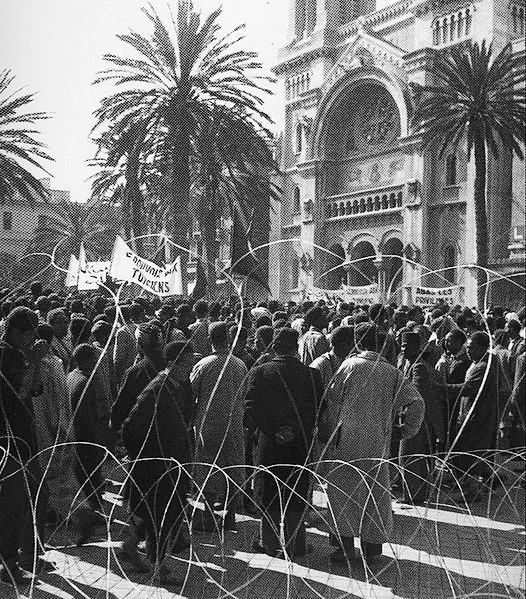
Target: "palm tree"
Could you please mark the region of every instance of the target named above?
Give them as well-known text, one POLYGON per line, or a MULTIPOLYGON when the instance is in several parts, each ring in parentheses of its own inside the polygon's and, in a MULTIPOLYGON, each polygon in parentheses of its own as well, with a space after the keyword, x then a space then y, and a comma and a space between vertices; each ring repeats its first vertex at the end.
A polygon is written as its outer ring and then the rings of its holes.
POLYGON ((35 177, 28 169, 33 167, 46 173, 39 160, 51 160, 50 156, 45 152, 45 146, 33 136, 38 132, 34 128, 38 121, 48 118, 47 114, 43 112, 30 112, 24 111, 34 99, 34 94, 21 94, 21 90, 11 91, 10 87, 13 81, 14 77, 9 70, 2 70, 0 74, 0 198, 5 198, 18 196, 32 203, 38 198, 47 198, 47 191, 40 180, 35 177))
MULTIPOLYGON (((260 84, 264 79, 257 74, 261 66, 256 60, 256 53, 239 50, 240 26, 227 35, 221 35, 218 21, 222 10, 217 9, 204 18, 194 9, 192 0, 179 0, 176 17, 172 16, 168 28, 152 7, 142 10, 154 29, 149 37, 135 32, 117 36, 135 52, 138 58, 120 57, 109 53, 104 58, 112 67, 100 74, 96 82, 109 82, 119 87, 119 91, 104 99, 95 114, 97 121, 95 130, 108 128, 118 121, 123 131, 132 123, 141 123, 158 141, 156 158, 170 183, 170 211, 174 241, 185 248, 188 244, 192 146, 200 123, 216 105, 243 107, 251 118, 270 121, 262 110, 261 92, 268 91, 260 84)), ((183 252, 183 274, 187 271, 183 252)))
POLYGON ((152 149, 148 143, 149 137, 143 122, 130 122, 125 130, 119 130, 118 123, 109 129, 97 140, 98 152, 93 165, 100 169, 92 179, 92 198, 105 198, 112 204, 119 207, 125 236, 133 239, 132 244, 139 254, 143 254, 143 236, 147 231, 145 215, 146 202, 150 189, 156 182, 158 174, 154 165, 148 160, 152 149))
POLYGON ((422 150, 438 148, 440 158, 448 148, 456 149, 460 143, 467 142, 468 158, 474 151, 475 165, 474 197, 477 253, 478 305, 481 310, 484 304, 486 274, 484 270, 488 265, 488 223, 486 205, 487 154, 488 148, 497 160, 502 151, 515 152, 520 158, 524 158, 521 145, 525 140, 525 94, 524 90, 525 70, 522 58, 512 54, 509 44, 494 57, 492 47, 484 42, 480 44, 471 42, 437 54, 433 72, 437 85, 423 87, 421 99, 417 105, 413 120, 417 132, 422 133, 422 150))
POLYGON ((217 105, 200 125, 195 145, 195 167, 193 171, 196 178, 195 197, 192 203, 194 216, 198 221, 202 237, 208 284, 210 293, 214 291, 216 274, 214 265, 218 256, 218 245, 216 239, 216 230, 221 217, 230 217, 236 209, 248 220, 255 210, 269 212, 272 199, 279 199, 279 189, 272 183, 270 175, 278 170, 269 142, 271 135, 270 131, 259 127, 241 110, 232 110, 217 105))
MULTIPOLYGON (((78 256, 81 243, 84 245, 88 259, 95 260, 109 259, 116 235, 120 232, 121 224, 115 209, 109 202, 92 201, 85 203, 81 203, 65 201, 53 206, 53 214, 47 217, 45 222, 36 228, 26 250, 27 259, 19 266, 18 271, 33 264, 40 269, 51 260, 44 256, 37 260, 31 255, 41 253, 53 256, 53 263, 61 268, 66 268, 71 254, 78 256)), ((19 278, 23 273, 18 273, 19 278)))

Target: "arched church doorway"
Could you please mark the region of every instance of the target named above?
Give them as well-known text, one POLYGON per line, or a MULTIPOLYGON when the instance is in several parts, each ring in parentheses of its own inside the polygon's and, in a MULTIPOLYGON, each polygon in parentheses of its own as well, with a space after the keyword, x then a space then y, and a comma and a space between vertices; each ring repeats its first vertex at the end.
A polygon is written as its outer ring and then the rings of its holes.
POLYGON ((346 258, 344 248, 339 244, 334 244, 328 248, 330 253, 325 253, 325 266, 324 273, 320 278, 320 287, 327 289, 334 290, 339 289, 345 280, 345 271, 343 267, 346 258))
POLYGON ((377 269, 374 263, 376 256, 375 250, 371 243, 367 241, 361 241, 354 246, 351 252, 351 267, 349 271, 349 284, 353 286, 363 286, 372 284, 377 282, 377 269))
POLYGON ((382 255, 386 257, 384 258, 385 280, 385 289, 387 301, 395 301, 401 304, 402 296, 403 262, 402 258, 403 252, 403 244, 401 240, 397 238, 391 238, 383 245, 382 255))

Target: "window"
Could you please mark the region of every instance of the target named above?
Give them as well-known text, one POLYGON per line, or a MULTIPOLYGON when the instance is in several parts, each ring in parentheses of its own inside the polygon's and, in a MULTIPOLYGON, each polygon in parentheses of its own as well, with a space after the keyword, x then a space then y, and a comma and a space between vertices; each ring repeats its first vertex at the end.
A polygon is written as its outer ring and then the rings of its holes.
POLYGON ((295 187, 294 191, 293 202, 293 214, 300 214, 301 212, 301 196, 299 187, 295 187))
POLYGON ((3 229, 7 231, 13 230, 12 229, 12 222, 13 218, 12 212, 4 212, 3 215, 3 229))
POLYGON ((448 269, 444 271, 444 277, 452 284, 456 284, 456 265, 457 259, 455 246, 449 245, 444 248, 444 269, 448 269))
POLYGON ((457 184, 457 160, 455 154, 449 154, 446 159, 446 186, 451 186, 457 184))
POLYGON ((299 122, 296 126, 295 135, 295 150, 296 154, 301 154, 301 153, 303 149, 303 128, 302 126, 299 122))

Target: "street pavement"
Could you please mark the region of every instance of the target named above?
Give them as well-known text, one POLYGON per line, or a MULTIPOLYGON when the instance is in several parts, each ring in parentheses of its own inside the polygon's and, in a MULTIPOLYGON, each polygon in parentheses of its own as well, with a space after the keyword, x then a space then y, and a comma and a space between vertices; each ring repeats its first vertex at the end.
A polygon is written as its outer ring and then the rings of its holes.
POLYGON ((395 529, 391 544, 384 546, 384 554, 373 569, 365 568, 360 561, 352 567, 331 565, 328 558, 332 550, 328 538, 326 498, 321 488, 314 493, 315 510, 309 516, 308 541, 314 548, 310 554, 293 562, 285 558, 272 558, 251 548, 258 531, 258 521, 247 515, 238 516, 238 532, 194 533, 190 550, 170 559, 170 568, 183 582, 181 587, 155 587, 149 575, 130 573, 114 554, 127 524, 118 482, 108 480, 108 491, 105 495, 108 507, 108 525, 98 529, 88 545, 76 547, 71 531, 58 530, 50 535, 46 558, 56 563, 56 571, 34 579, 32 585, 19 589, 0 583, 0 598, 65 599, 136 599, 182 597, 190 599, 300 599, 373 598, 377 599, 516 598, 525 597, 525 512, 524 474, 507 479, 506 485, 484 495, 482 500, 468 506, 453 500, 445 486, 431 503, 419 507, 393 502, 395 529))

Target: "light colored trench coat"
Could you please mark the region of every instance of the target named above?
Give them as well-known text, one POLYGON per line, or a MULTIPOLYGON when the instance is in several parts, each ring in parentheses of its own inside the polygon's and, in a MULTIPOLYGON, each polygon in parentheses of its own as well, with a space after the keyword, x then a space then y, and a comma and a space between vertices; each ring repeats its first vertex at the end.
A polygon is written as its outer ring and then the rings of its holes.
POLYGON ((332 436, 321 458, 332 462, 324 466, 332 525, 337 536, 360 537, 366 542, 375 543, 387 542, 392 534, 393 522, 390 488, 389 461, 393 421, 399 410, 405 408, 405 420, 402 430, 402 437, 408 438, 416 434, 422 424, 425 408, 424 401, 412 383, 404 379, 403 375, 376 352, 363 352, 346 360, 335 375, 325 395, 327 408, 324 417, 332 436))
POLYGON ((243 390, 247 369, 243 361, 229 353, 224 352, 211 355, 202 359, 195 365, 190 377, 193 393, 196 398, 195 415, 195 464, 193 474, 194 482, 201 490, 221 495, 225 494, 230 484, 230 494, 236 489, 231 486, 233 481, 234 486, 243 484, 244 478, 244 430, 243 426, 244 404, 243 390), (225 469, 223 474, 219 469, 225 469))

